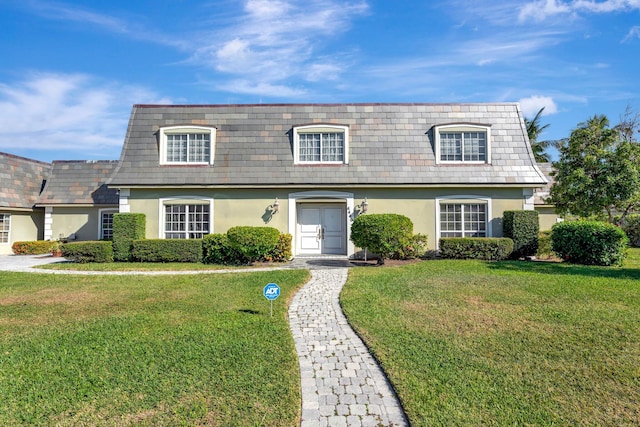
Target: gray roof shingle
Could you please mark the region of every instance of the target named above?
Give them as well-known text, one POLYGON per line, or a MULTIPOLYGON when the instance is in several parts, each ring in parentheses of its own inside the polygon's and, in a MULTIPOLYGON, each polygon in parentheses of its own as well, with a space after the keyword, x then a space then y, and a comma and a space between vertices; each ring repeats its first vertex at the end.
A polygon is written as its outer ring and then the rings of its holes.
POLYGON ((43 182, 48 174, 51 164, 21 157, 6 153, 0 152, 0 208, 29 209, 33 208, 43 186, 43 182))
POLYGON ((38 205, 118 205, 119 199, 116 189, 108 188, 105 183, 112 174, 117 165, 117 161, 54 161, 51 168, 51 172, 44 189, 36 203, 38 205))
POLYGON ((530 149, 521 113, 516 103, 499 104, 332 104, 248 105, 134 105, 119 164, 109 184, 114 187, 179 185, 184 186, 211 186, 370 185, 515 185, 536 186, 545 185, 545 177, 537 167, 530 149), (433 126, 454 123, 473 123, 491 126, 492 140, 491 165, 437 165, 434 153, 433 126), (294 165, 291 136, 293 127, 312 123, 330 123, 350 126, 349 165, 294 165), (172 125, 205 125, 217 128, 214 166, 168 166, 159 164, 157 131, 161 127, 172 125))

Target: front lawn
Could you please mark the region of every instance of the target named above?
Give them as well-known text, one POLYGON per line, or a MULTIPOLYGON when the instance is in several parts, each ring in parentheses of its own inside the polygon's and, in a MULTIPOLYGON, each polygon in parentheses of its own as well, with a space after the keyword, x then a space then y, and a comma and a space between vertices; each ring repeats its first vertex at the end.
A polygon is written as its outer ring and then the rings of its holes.
POLYGON ((0 272, 0 425, 147 425, 242 425, 291 426, 299 422, 300 388, 298 361, 286 318, 287 302, 297 288, 309 278, 306 270, 228 274, 165 276, 75 276, 0 272), (273 319, 269 314, 269 302, 262 296, 262 289, 270 281, 281 286, 281 296, 273 304, 273 319))
POLYGON ((381 362, 397 392, 412 424, 416 426, 487 425, 640 425, 640 251, 634 249, 624 268, 586 267, 549 263, 457 261, 439 260, 392 268, 370 268, 352 269, 341 297, 342 306, 349 320, 381 362))

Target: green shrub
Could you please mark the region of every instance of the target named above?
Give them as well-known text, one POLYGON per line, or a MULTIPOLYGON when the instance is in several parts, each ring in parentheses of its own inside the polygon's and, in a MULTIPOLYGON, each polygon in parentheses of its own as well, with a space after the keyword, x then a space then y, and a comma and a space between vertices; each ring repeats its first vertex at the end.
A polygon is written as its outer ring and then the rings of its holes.
POLYGON ((536 257, 540 259, 547 259, 554 258, 555 254, 552 249, 551 233, 550 230, 539 232, 538 241, 538 249, 536 253, 536 257))
POLYGON ((412 236, 407 246, 401 249, 401 250, 390 255, 389 259, 414 259, 423 257, 425 254, 427 249, 428 235, 418 233, 412 236))
POLYGON ((134 261, 145 262, 186 262, 197 263, 202 261, 203 255, 203 244, 202 239, 145 239, 141 240, 136 240, 132 242, 131 256, 134 261))
POLYGON ((54 241, 48 241, 43 240, 39 241, 17 241, 12 244, 12 250, 14 254, 27 255, 37 255, 49 253, 57 246, 58 242, 54 241))
POLYGON ((205 235, 202 241, 203 249, 203 263, 209 264, 228 265, 242 265, 246 264, 250 261, 244 256, 242 252, 235 248, 230 244, 226 234, 208 234, 210 235, 205 235))
POLYGON ((413 223, 408 217, 397 214, 368 214, 357 216, 351 226, 351 241, 357 246, 361 248, 366 248, 377 255, 379 264, 384 264, 384 259, 396 254, 401 253, 412 244, 413 232, 413 223))
POLYGON ((511 256, 516 259, 535 255, 538 249, 539 223, 538 212, 531 210, 515 210, 513 211, 505 211, 503 215, 503 229, 504 237, 511 238, 514 243, 514 249, 511 256))
POLYGON ((145 215, 138 213, 117 213, 113 215, 113 239, 114 259, 117 261, 130 261, 132 244, 134 240, 140 240, 145 238, 146 231, 145 226, 145 215))
POLYGON ((104 263, 113 262, 113 247, 111 241, 81 241, 79 242, 71 242, 60 245, 62 256, 78 263, 104 263))
POLYGON ((600 265, 604 266, 615 265, 620 265, 626 256, 628 238, 622 229, 612 224, 596 221, 569 221, 555 224, 552 228, 552 248, 563 260, 573 263, 587 265, 600 265))
POLYGON ((289 261, 292 257, 292 234, 284 233, 279 235, 277 244, 273 251, 265 257, 264 261, 279 262, 285 262, 289 261))
POLYGON ((251 262, 264 258, 274 250, 278 244, 280 232, 275 228, 270 227, 236 226, 231 228, 227 232, 227 237, 231 246, 238 250, 251 262))
POLYGON ((635 247, 640 247, 640 215, 636 214, 632 214, 627 216, 621 224, 622 229, 626 234, 629 239, 630 244, 635 247))
POLYGON ((492 261, 503 260, 509 258, 513 251, 514 244, 512 239, 508 238, 441 238, 439 243, 440 255, 443 258, 456 259, 478 259, 492 261))

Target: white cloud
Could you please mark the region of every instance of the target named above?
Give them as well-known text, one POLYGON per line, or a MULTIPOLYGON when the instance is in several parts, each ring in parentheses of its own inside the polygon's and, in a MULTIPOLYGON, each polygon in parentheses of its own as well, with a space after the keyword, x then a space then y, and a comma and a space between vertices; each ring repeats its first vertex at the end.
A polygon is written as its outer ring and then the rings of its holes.
MULTIPOLYGON (((310 0, 302 4, 292 0, 249 0, 244 3, 243 13, 232 25, 219 29, 210 40, 196 49, 190 61, 203 64, 231 76, 226 87, 227 91, 236 91, 239 87, 244 88, 242 93, 247 93, 247 84, 238 85, 239 81, 252 81, 251 93, 264 88, 264 96, 276 93, 299 93, 300 89, 291 86, 290 81, 299 80, 313 81, 336 80, 344 70, 338 63, 319 60, 322 45, 348 31, 352 19, 368 11, 368 5, 364 2, 351 3, 337 0, 310 0)), ((337 57, 342 52, 333 52, 337 57)))
POLYGON ((633 26, 628 33, 622 41, 622 42, 626 42, 632 39, 639 38, 640 38, 640 26, 633 26))
POLYGON ((576 14, 581 12, 598 13, 608 13, 624 11, 631 11, 635 9, 640 9, 640 0, 607 0, 603 1, 587 0, 575 0, 571 1, 555 0, 537 0, 526 4, 520 8, 519 19, 521 22, 531 18, 538 22, 557 15, 576 14))
POLYGON ((543 117, 545 116, 557 113, 558 109, 552 97, 535 95, 527 98, 523 98, 518 101, 519 102, 524 116, 527 117, 534 117, 540 109, 544 107, 543 117))
MULTIPOLYGON (((77 158, 98 156, 102 158, 117 158, 124 139, 124 134, 131 106, 135 103, 168 103, 168 99, 159 99, 144 88, 127 86, 98 81, 90 76, 81 74, 65 74, 35 73, 20 81, 0 84, 0 150, 7 151, 25 150, 61 152, 68 150, 77 158)), ((70 156, 61 153, 64 159, 70 156)))

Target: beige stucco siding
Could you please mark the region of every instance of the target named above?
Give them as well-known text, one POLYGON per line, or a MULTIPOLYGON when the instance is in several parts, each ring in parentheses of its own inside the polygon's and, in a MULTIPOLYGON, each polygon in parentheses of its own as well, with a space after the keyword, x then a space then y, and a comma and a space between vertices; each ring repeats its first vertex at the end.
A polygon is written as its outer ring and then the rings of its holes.
MULTIPOLYGON (((146 214, 146 238, 157 238, 161 236, 163 220, 161 204, 187 203, 192 200, 196 203, 212 200, 213 210, 211 215, 214 233, 224 233, 231 227, 239 225, 262 226, 268 225, 276 228, 282 232, 289 232, 289 195, 306 191, 298 189, 289 190, 285 189, 191 189, 187 190, 165 189, 158 190, 132 189, 128 200, 131 212, 146 214), (279 213, 271 215, 271 206, 277 196, 279 203, 279 213)), ((382 189, 378 188, 358 189, 341 188, 339 192, 353 194, 353 202, 356 211, 366 197, 368 204, 368 213, 397 213, 408 217, 414 222, 414 232, 429 235, 429 248, 435 249, 437 242, 436 229, 436 200, 454 198, 451 200, 487 201, 491 207, 489 223, 492 237, 502 236, 502 218, 504 210, 517 210, 525 208, 522 188, 504 189, 487 187, 489 188, 445 188, 435 189, 413 188, 382 189)), ((319 202, 314 199, 297 199, 297 203, 319 202)), ((313 188, 313 191, 335 192, 336 189, 313 188)), ((345 203, 344 199, 336 198, 333 203, 345 203)), ((332 202, 332 198, 321 198, 322 202, 332 202)))
POLYGON ((11 223, 8 243, 0 243, 0 254, 12 254, 12 244, 17 241, 28 241, 41 240, 43 237, 43 219, 44 215, 42 211, 29 212, 13 211, 0 211, 0 213, 3 213, 11 215, 11 223))
POLYGON ((536 206, 535 210, 539 213, 539 225, 541 231, 551 230, 552 226, 557 223, 560 217, 556 213, 554 207, 540 206, 536 206))
MULTIPOLYGON (((93 207, 54 207, 51 216, 51 235, 53 239, 57 239, 61 236, 66 238, 75 233, 76 240, 88 241, 86 240, 95 240, 99 239, 100 225, 100 210, 105 208, 93 207)), ((116 206, 110 209, 117 209, 116 206)))

